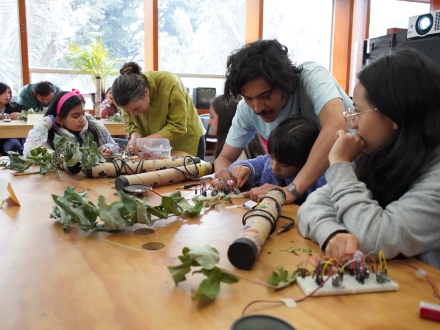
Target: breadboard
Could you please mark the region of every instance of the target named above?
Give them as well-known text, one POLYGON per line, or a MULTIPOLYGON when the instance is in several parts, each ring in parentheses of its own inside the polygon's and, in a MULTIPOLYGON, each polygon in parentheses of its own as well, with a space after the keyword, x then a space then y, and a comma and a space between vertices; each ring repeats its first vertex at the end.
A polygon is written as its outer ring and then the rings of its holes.
MULTIPOLYGON (((399 285, 393 281, 382 283, 378 283, 376 280, 376 276, 371 276, 364 281, 364 284, 359 283, 354 276, 344 275, 343 282, 344 288, 336 287, 332 286, 332 280, 328 279, 321 288, 319 288, 312 296, 340 295, 351 294, 355 294, 377 292, 396 291, 399 289, 399 285)), ((306 296, 310 294, 319 286, 315 283, 315 279, 310 276, 303 278, 299 276, 296 281, 306 296)), ((325 276, 324 280, 328 278, 325 276)))

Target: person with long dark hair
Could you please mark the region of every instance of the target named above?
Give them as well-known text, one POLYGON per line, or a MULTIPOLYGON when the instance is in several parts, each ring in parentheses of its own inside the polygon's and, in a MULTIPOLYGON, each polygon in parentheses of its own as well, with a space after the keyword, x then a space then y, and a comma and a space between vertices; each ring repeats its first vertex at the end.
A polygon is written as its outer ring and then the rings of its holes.
POLYGON ((122 108, 121 113, 127 135, 130 139, 127 145, 128 149, 137 154, 138 150, 136 142, 138 138, 167 138, 174 151, 182 151, 202 159, 205 155, 205 142, 204 138, 205 130, 188 92, 186 88, 178 76, 173 73, 164 71, 153 71, 143 72, 140 66, 134 62, 128 62, 122 67, 119 75, 113 83, 112 88, 113 99, 118 107, 122 108))
MULTIPOLYGON (((220 95, 211 100, 209 124, 211 129, 216 136, 217 141, 214 154, 214 158, 218 157, 226 140, 227 135, 231 127, 233 118, 236 112, 238 103, 241 99, 240 97, 230 97, 228 102, 223 95, 220 95)), ((239 158, 241 160, 249 159, 259 157, 257 156, 266 154, 266 152, 260 138, 259 134, 257 133, 244 149, 239 158)))
MULTIPOLYGON (((18 120, 20 114, 23 107, 18 104, 11 101, 12 97, 11 89, 8 85, 4 83, 0 83, 0 120, 7 119, 14 120, 18 120)), ((19 154, 23 154, 23 147, 24 139, 18 138, 8 138, 6 139, 0 139, 0 154, 4 155, 10 151, 18 152, 19 154)))
POLYGON ((326 173, 327 185, 311 194, 299 210, 299 228, 302 234, 318 243, 329 257, 337 258, 359 250, 368 254, 384 251, 386 258, 394 258, 400 254, 410 257, 415 257, 435 267, 440 268, 440 93, 440 67, 422 54, 410 49, 404 49, 378 59, 363 68, 359 73, 353 96, 354 108, 344 113, 349 126, 357 131, 355 135, 339 131, 329 155, 330 166, 326 173))
POLYGON ((92 134, 100 152, 103 154, 111 154, 119 151, 119 146, 115 143, 107 129, 103 124, 92 119, 90 115, 86 115, 84 108, 85 104, 84 98, 77 90, 70 92, 61 92, 56 94, 51 101, 44 117, 39 120, 30 131, 24 145, 24 156, 30 155, 31 150, 37 147, 43 147, 54 150, 54 140, 55 136, 69 137, 82 144, 87 132, 92 134))

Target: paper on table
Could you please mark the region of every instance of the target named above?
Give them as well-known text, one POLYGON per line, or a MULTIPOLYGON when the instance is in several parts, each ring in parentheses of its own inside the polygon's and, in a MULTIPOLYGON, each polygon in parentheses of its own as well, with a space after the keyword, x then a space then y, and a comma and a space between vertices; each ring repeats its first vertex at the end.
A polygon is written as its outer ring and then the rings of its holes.
POLYGON ((38 120, 44 116, 44 114, 28 114, 27 117, 27 124, 31 124, 34 125, 38 120))
POLYGON ((0 199, 1 197, 0 203, 0 207, 2 207, 4 203, 5 199, 6 192, 8 192, 8 196, 17 204, 20 205, 20 202, 19 202, 17 197, 14 192, 10 183, 10 182, 2 178, 0 178, 0 199))

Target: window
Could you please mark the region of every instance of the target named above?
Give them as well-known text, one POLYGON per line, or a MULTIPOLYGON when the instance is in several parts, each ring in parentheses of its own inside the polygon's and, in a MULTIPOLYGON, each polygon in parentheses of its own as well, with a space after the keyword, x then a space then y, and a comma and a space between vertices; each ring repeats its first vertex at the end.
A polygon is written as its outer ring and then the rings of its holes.
MULTIPOLYGON (((202 0, 186 1, 158 0, 159 24, 159 70, 181 73, 225 75, 227 57, 233 50, 241 46, 245 42, 246 30, 246 0, 202 0)), ((193 86, 197 87, 210 87, 208 86, 193 86)))
POLYGON ((19 25, 18 10, 18 0, 0 0, 0 18, 2 34, 2 41, 0 44, 0 81, 5 83, 11 87, 13 97, 16 97, 22 84, 21 58, 20 43, 19 25))
POLYGON ((299 0, 264 0, 263 39, 276 39, 281 43, 288 47, 292 55, 292 60, 300 64, 306 61, 316 61, 329 70, 330 64, 332 29, 333 1, 325 0, 311 0, 307 1, 299 0))
POLYGON ((409 17, 430 12, 430 4, 424 3, 411 2, 394 0, 371 0, 370 15, 369 38, 374 38, 386 35, 389 28, 400 28, 407 29, 409 17))
MULTIPOLYGON (((64 90, 76 88, 86 93, 94 91, 94 85, 88 75, 79 75, 74 78, 70 75, 71 65, 65 57, 69 44, 76 43, 81 46, 88 45, 93 38, 101 37, 105 48, 109 49, 111 58, 120 59, 121 66, 124 61, 135 61, 144 66, 143 42, 144 32, 144 0, 92 0, 88 1, 82 0, 26 0, 26 7, 28 32, 29 63, 31 74, 31 82, 35 83, 42 80, 49 80, 57 84, 64 90)), ((107 87, 111 82, 114 77, 107 80, 107 87)))

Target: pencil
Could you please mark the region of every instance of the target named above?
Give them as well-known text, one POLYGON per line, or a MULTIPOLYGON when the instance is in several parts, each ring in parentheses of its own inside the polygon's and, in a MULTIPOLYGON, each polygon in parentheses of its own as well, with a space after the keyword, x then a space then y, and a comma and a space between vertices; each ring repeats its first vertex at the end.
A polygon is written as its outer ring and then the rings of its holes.
POLYGON ((39 174, 40 172, 38 171, 34 171, 36 172, 26 172, 18 173, 14 173, 14 176, 31 175, 34 174, 39 174))

